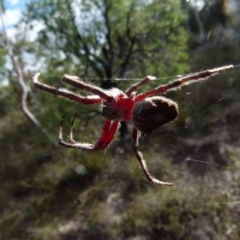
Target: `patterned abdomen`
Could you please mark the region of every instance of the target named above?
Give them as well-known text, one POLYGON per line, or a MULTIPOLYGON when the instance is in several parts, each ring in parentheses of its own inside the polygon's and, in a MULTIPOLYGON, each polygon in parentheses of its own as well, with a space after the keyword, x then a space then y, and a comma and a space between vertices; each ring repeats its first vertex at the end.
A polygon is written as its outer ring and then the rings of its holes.
POLYGON ((157 128, 177 118, 178 114, 178 104, 173 101, 164 97, 160 97, 159 96, 155 97, 147 98, 135 104, 132 114, 132 124, 139 130, 143 133, 150 133, 157 128))

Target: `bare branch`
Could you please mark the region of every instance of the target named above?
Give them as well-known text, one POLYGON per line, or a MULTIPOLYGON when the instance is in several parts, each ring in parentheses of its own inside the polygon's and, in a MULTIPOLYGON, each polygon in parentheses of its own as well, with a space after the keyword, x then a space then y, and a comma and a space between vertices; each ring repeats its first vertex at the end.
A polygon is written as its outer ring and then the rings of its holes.
POLYGON ((65 2, 66 2, 67 7, 70 14, 71 21, 75 29, 76 39, 78 39, 83 45, 83 49, 87 58, 87 60, 90 64, 93 69, 98 75, 99 77, 104 78, 104 75, 100 68, 97 67, 96 62, 91 59, 91 57, 96 60, 100 62, 103 66, 105 69, 106 67, 106 65, 102 59, 91 53, 89 48, 86 42, 81 35, 78 30, 76 24, 75 20, 75 16, 71 6, 71 4, 70 2, 66 0, 65 2))
POLYGON ((23 73, 18 60, 18 57, 14 55, 13 51, 12 50, 11 44, 7 36, 7 34, 3 18, 3 10, 1 4, 0 5, 0 13, 1 23, 5 40, 5 45, 8 55, 9 55, 17 75, 17 79, 21 88, 22 92, 21 99, 21 104, 22 110, 25 115, 35 127, 37 127, 41 132, 53 145, 57 145, 56 143, 51 137, 46 130, 27 107, 27 99, 28 95, 31 91, 29 86, 25 83, 23 73))

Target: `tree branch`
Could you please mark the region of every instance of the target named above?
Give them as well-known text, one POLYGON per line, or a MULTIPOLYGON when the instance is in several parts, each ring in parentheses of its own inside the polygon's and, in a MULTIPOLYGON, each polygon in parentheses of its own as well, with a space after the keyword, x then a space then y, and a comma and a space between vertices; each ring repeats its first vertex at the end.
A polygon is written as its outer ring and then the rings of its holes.
POLYGON ((107 67, 105 63, 102 59, 95 55, 91 53, 91 52, 88 45, 79 32, 76 25, 75 20, 75 16, 71 7, 71 3, 67 0, 65 1, 69 11, 70 15, 71 21, 74 27, 76 36, 75 35, 75 39, 78 39, 83 45, 83 49, 86 55, 87 59, 87 60, 90 64, 93 69, 97 74, 100 78, 104 78, 104 75, 100 68, 97 67, 96 62, 97 61, 93 61, 90 57, 91 57, 101 63, 104 68, 106 69, 107 67))
POLYGON ((7 36, 7 34, 3 18, 3 10, 1 4, 0 5, 0 13, 1 23, 3 31, 3 34, 5 38, 5 45, 8 55, 9 55, 17 75, 17 79, 22 90, 21 100, 21 104, 22 110, 25 115, 32 124, 39 129, 44 136, 54 145, 56 146, 56 142, 50 136, 47 131, 35 117, 28 108, 27 105, 27 99, 28 95, 30 92, 30 87, 25 83, 22 70, 21 69, 17 56, 15 56, 12 50, 10 42, 7 36))

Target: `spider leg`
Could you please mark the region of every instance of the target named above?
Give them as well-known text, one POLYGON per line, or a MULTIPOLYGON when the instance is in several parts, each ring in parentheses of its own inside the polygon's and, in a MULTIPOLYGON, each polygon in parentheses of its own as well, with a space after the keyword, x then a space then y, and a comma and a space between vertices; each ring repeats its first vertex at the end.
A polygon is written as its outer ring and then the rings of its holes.
POLYGON ((164 93, 170 90, 174 90, 180 87, 199 81, 205 80, 212 76, 213 76, 220 73, 220 72, 225 71, 234 67, 233 65, 227 65, 229 66, 225 66, 208 70, 203 71, 185 76, 178 79, 165 85, 162 85, 152 90, 148 91, 147 91, 136 96, 135 101, 137 102, 142 100, 150 96, 152 96, 164 93))
POLYGON ((41 82, 39 82, 38 78, 40 74, 41 73, 38 73, 34 75, 33 79, 34 85, 35 87, 51 94, 61 96, 73 101, 78 102, 85 104, 94 104, 101 103, 102 101, 101 97, 96 95, 90 96, 82 96, 74 93, 66 89, 59 89, 48 85, 41 82))
MULTIPOLYGON (((104 135, 103 140, 101 139, 99 139, 97 143, 95 144, 100 146, 100 149, 98 150, 102 150, 108 147, 112 140, 114 136, 120 125, 119 121, 118 120, 114 120, 116 121, 113 121, 110 128, 109 127, 108 133, 105 129, 105 127, 104 125, 103 133, 105 133, 105 137, 104 135)), ((108 119, 106 122, 109 121, 108 119)))
POLYGON ((106 100, 108 100, 110 97, 104 90, 96 86, 89 84, 86 83, 80 80, 80 78, 76 76, 72 76, 67 74, 65 74, 62 79, 62 81, 67 83, 75 87, 77 87, 90 92, 94 94, 98 95, 102 98, 106 100))
POLYGON ((75 144, 76 142, 73 137, 73 127, 74 123, 77 113, 75 113, 72 119, 70 127, 69 140, 69 142, 75 144))
POLYGON ((152 176, 149 172, 147 168, 146 163, 141 152, 139 151, 138 150, 139 145, 138 140, 140 136, 140 132, 135 128, 133 128, 132 137, 132 148, 140 166, 145 176, 149 182, 155 184, 165 186, 172 186, 173 184, 168 182, 164 182, 157 179, 152 176))
POLYGON ((145 84, 148 83, 148 82, 156 79, 156 77, 151 76, 147 76, 140 81, 135 84, 134 84, 128 88, 125 92, 128 96, 132 96, 130 95, 140 87, 145 84))
POLYGON ((83 149, 81 150, 93 151, 102 150, 106 148, 109 145, 113 138, 117 130, 119 125, 119 121, 116 121, 106 120, 102 133, 97 141, 93 146, 93 144, 77 142, 73 139, 73 135, 72 131, 75 118, 76 114, 75 114, 72 120, 70 130, 69 138, 69 142, 63 140, 62 133, 62 128, 65 115, 63 115, 63 117, 60 123, 59 130, 59 144, 66 147, 70 148, 83 149))

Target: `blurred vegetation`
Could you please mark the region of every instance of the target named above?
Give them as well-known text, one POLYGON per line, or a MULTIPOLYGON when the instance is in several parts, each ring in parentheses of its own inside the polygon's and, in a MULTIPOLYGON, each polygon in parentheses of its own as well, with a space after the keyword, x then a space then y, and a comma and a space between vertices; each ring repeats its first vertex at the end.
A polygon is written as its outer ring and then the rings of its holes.
MULTIPOLYGON (((49 0, 30 1, 20 24, 26 24, 26 31, 10 41, 12 50, 25 74, 24 80, 29 92, 26 101, 29 110, 41 124, 41 128, 37 128, 22 111, 22 89, 16 69, 6 70, 4 57, 9 53, 4 40, 0 45, 1 84, 7 80, 8 84, 0 85, 0 156, 1 162, 0 217, 0 239, 127 239, 131 240, 160 239, 240 239, 239 225, 240 219, 239 189, 240 179, 239 145, 240 133, 239 120, 240 114, 239 69, 235 68, 201 83, 191 85, 166 95, 179 103, 180 115, 176 121, 165 126, 140 141, 140 148, 152 174, 162 180, 173 182, 175 186, 163 188, 150 185, 145 179, 138 166, 130 145, 131 137, 131 125, 126 126, 124 134, 117 134, 111 146, 103 152, 87 152, 59 147, 51 142, 43 130, 53 139, 57 140, 58 126, 63 114, 66 113, 64 136, 67 137, 70 120, 74 112, 78 113, 74 130, 75 138, 84 142, 94 142, 100 134, 104 119, 99 115, 98 106, 85 106, 32 89, 31 74, 27 74, 28 64, 27 55, 40 73, 43 81, 58 87, 63 87, 60 76, 65 73, 76 74, 104 88, 116 86, 125 90, 133 81, 120 81, 115 78, 140 78, 146 75, 154 75, 161 79, 140 89, 144 91, 171 80, 172 76, 230 64, 239 64, 240 55, 239 40, 240 21, 238 15, 240 6, 231 7, 231 1, 218 0, 206 1, 204 6, 200 9, 186 1, 100 0, 77 1, 49 0), (36 39, 32 41, 27 33, 36 27, 36 23, 40 23, 42 27, 36 39)), ((79 90, 71 88, 75 93, 79 90)))

